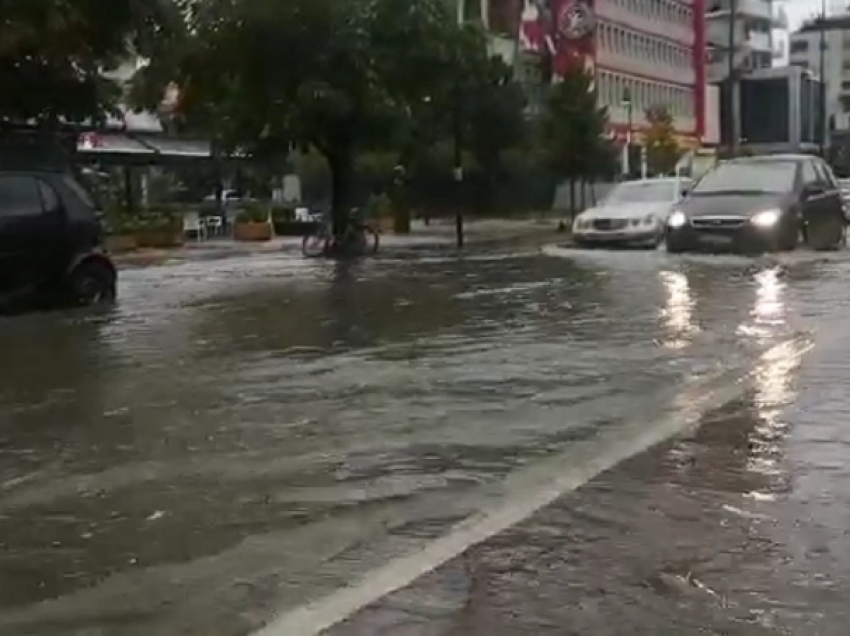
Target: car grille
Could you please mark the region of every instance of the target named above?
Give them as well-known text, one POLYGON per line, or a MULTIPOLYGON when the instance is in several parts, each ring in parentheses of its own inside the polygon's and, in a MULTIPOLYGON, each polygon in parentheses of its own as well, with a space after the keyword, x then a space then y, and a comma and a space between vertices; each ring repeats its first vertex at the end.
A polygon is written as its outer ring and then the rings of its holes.
POLYGON ((745 224, 745 219, 730 217, 702 217, 700 218, 692 218, 690 221, 693 228, 699 231, 714 233, 724 233, 736 230, 745 224))
POLYGON ((595 219, 593 222, 593 230, 608 231, 625 229, 628 224, 628 219, 595 219))

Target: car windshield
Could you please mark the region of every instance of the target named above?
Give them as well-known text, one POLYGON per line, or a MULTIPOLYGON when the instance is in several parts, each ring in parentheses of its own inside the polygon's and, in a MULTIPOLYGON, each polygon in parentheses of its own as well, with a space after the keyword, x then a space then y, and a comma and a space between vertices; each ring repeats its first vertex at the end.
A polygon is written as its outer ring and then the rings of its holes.
POLYGON ((603 201, 603 206, 610 206, 634 203, 663 202, 673 202, 677 196, 677 192, 680 188, 675 181, 643 181, 639 182, 628 182, 617 185, 613 189, 603 201))
POLYGON ((691 191, 691 195, 706 195, 728 193, 770 193, 783 194, 789 192, 793 188, 797 169, 797 163, 793 161, 783 160, 781 161, 735 161, 723 163, 706 173, 691 191))

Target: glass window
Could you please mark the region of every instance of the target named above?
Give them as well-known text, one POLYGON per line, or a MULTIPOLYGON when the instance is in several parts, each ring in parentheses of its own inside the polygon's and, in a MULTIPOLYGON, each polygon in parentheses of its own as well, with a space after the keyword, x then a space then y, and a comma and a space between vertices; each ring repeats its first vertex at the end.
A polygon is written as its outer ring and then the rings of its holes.
POLYGON ((728 193, 770 193, 783 194, 791 191, 794 186, 798 162, 787 160, 746 160, 744 161, 727 161, 706 173, 697 183, 691 192, 692 196, 708 195, 728 193))
POLYGON ((612 189, 602 202, 602 206, 622 205, 632 203, 651 203, 656 202, 665 203, 677 200, 680 193, 680 188, 676 181, 667 180, 663 181, 644 181, 626 182, 619 184, 612 189))
POLYGON ((31 177, 5 176, 0 178, 0 216, 7 217, 32 216, 42 214, 43 209, 37 180, 31 177))
POLYGON ((49 212, 53 212, 59 209, 60 205, 59 199, 52 186, 51 186, 39 178, 38 185, 41 199, 42 209, 49 212))
POLYGON ((804 184, 810 184, 817 183, 821 180, 815 169, 812 161, 804 161, 802 168, 802 178, 804 184))

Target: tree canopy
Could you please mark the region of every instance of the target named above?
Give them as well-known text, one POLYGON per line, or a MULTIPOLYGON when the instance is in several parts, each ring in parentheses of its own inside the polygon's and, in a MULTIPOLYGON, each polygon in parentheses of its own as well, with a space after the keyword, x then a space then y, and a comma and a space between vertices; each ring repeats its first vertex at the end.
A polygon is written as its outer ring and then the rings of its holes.
POLYGON ((332 175, 335 211, 344 207, 356 151, 392 146, 402 149, 400 160, 444 133, 456 115, 463 116, 463 130, 480 160, 493 164, 500 149, 517 140, 521 123, 521 93, 507 79, 505 68, 489 61, 484 34, 474 28, 457 25, 454 13, 445 0, 288 0, 184 0, 187 24, 184 35, 172 41, 139 77, 134 94, 138 106, 152 106, 166 84, 174 81, 180 88, 179 116, 186 124, 213 135, 221 145, 268 157, 287 154, 293 145, 318 150, 327 159, 332 175), (484 97, 495 100, 485 109, 484 97))
POLYGON ((592 178, 605 173, 610 167, 611 144, 604 137, 608 120, 607 109, 598 107, 592 77, 582 69, 576 68, 567 73, 562 80, 552 86, 545 102, 540 122, 540 141, 545 161, 552 171, 564 179, 592 178))
POLYGON ((114 110, 121 95, 120 85, 105 74, 134 56, 149 56, 170 39, 172 31, 183 28, 179 0, 112 0, 105 4, 97 0, 0 0, 0 22, 2 29, 0 40, 0 123, 55 125, 59 123, 103 120, 114 110))
POLYGON ((673 117, 668 108, 662 105, 656 105, 646 110, 646 118, 648 125, 645 136, 645 141, 648 167, 652 174, 661 175, 672 173, 681 157, 682 152, 677 141, 673 117))

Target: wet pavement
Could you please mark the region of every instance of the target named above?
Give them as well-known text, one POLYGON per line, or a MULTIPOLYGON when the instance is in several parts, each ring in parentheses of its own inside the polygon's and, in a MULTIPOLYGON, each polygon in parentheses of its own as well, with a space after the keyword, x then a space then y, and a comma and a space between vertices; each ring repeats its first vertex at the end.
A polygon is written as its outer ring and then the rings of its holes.
POLYGON ((110 311, 40 315, 1 321, 0 423, 0 635, 196 635, 297 634, 439 636, 522 634, 845 634, 849 612, 842 600, 850 582, 850 430, 847 423, 849 255, 790 254, 775 258, 677 257, 645 252, 479 252, 462 258, 424 252, 344 264, 308 261, 283 253, 124 271, 119 306, 110 311))

